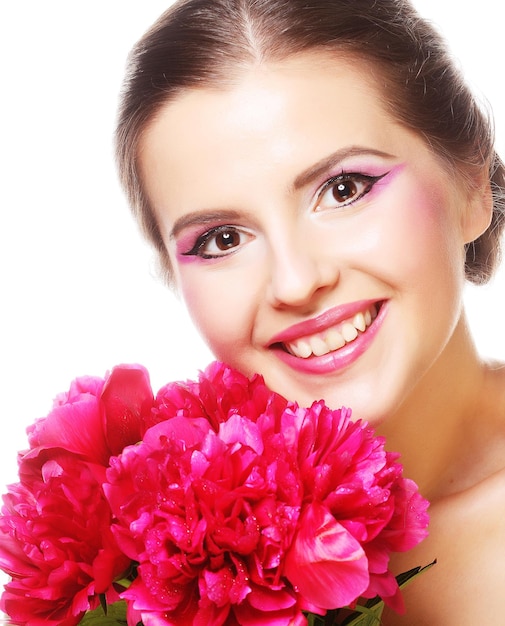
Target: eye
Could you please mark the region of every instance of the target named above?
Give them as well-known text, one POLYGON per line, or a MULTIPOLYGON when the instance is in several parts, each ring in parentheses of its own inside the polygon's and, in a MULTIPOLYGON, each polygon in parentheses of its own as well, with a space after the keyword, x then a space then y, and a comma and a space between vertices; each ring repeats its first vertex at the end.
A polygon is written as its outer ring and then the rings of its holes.
POLYGON ((198 256, 204 259, 211 259, 226 256, 234 252, 241 246, 252 238, 251 234, 234 226, 226 225, 222 225, 211 229, 200 235, 191 249, 183 254, 186 256, 198 256))
POLYGON ((318 194, 316 210, 322 210, 336 208, 347 207, 363 197, 373 188, 374 184, 386 175, 375 176, 371 176, 355 173, 342 173, 326 182, 318 194))

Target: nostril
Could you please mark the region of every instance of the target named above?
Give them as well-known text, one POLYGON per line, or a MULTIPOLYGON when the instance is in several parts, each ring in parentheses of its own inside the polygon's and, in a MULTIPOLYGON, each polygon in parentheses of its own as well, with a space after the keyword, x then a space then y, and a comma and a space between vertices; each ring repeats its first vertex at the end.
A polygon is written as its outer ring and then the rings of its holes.
POLYGON ((288 268, 287 269, 285 260, 284 265, 284 271, 277 270, 272 274, 271 287, 271 296, 270 300, 273 305, 277 307, 299 307, 314 303, 319 297, 327 293, 328 290, 333 288, 338 280, 338 273, 334 271, 332 280, 326 279, 323 274, 315 264, 310 262, 303 264, 298 263, 288 268))

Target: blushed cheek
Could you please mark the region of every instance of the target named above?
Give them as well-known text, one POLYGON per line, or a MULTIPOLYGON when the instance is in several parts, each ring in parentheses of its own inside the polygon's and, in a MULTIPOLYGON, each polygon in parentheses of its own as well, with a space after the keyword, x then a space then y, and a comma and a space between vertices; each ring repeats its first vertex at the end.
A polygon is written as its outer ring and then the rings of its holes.
POLYGON ((430 188, 420 184, 417 179, 414 184, 409 185, 409 191, 403 195, 407 203, 404 211, 399 213, 399 221, 393 226, 390 242, 392 253, 396 255, 399 263, 403 263, 406 270, 410 269, 413 281, 431 281, 435 284, 441 281, 448 271, 452 275, 457 267, 461 264, 463 247, 458 235, 459 231, 457 215, 450 195, 442 185, 434 183, 430 188))
POLYGON ((217 357, 222 359, 226 357, 227 346, 235 344, 237 329, 240 325, 240 311, 232 289, 228 290, 219 285, 214 286, 212 280, 205 280, 203 276, 194 277, 190 268, 182 267, 179 273, 180 286, 179 290, 192 320, 204 340, 217 357))
POLYGON ((182 271, 178 271, 179 277, 179 291, 183 299, 190 316, 196 326, 205 339, 208 331, 206 328, 214 323, 214 316, 213 312, 214 304, 209 299, 209 294, 207 288, 203 285, 201 280, 192 280, 191 276, 187 275, 192 273, 184 271, 185 267, 181 267, 182 271))

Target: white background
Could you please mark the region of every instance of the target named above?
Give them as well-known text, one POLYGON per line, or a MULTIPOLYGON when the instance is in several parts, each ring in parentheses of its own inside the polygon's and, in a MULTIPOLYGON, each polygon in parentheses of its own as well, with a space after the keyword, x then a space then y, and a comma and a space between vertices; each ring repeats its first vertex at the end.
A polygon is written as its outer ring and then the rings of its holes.
MULTIPOLYGON (((189 324, 184 309, 153 274, 151 252, 142 241, 117 184, 112 154, 112 139, 117 98, 127 51, 155 18, 168 6, 168 0, 88 0, 82 3, 65 0, 2 0, 0 6, 0 43, 1 197, 0 224, 1 285, 0 362, 0 487, 16 479, 16 451, 25 447, 25 427, 47 412, 56 393, 67 388, 71 379, 82 374, 102 375, 118 362, 139 362, 149 367, 154 389, 171 379, 192 377, 212 359, 189 324)), ((421 12, 441 26, 475 88, 493 103, 500 146, 505 140, 505 94, 503 86, 503 34, 495 0, 468 1, 464 0, 417 0, 421 12)), ((468 306, 477 341, 483 353, 505 358, 505 334, 502 321, 504 277, 490 286, 469 292, 468 306)))

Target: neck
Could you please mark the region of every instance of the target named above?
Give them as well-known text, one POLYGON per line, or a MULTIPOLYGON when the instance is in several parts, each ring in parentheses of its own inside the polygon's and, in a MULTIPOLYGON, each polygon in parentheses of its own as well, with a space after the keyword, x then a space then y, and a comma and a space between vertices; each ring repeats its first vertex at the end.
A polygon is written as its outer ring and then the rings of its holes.
POLYGON ((459 473, 461 458, 466 454, 471 433, 476 427, 475 415, 485 384, 485 367, 478 355, 467 326, 466 319, 462 316, 450 341, 440 356, 399 409, 377 432, 386 437, 388 449, 400 452, 406 476, 416 481, 423 495, 431 500, 443 497, 460 488, 457 483, 462 479, 459 473))

